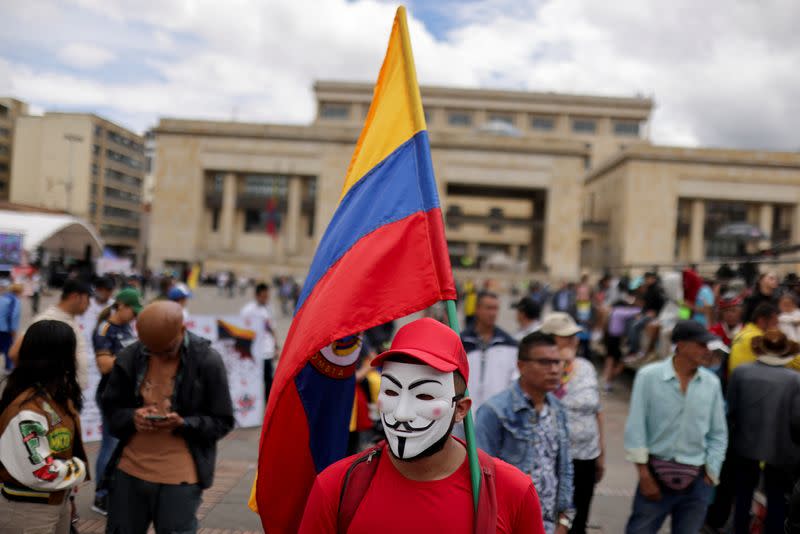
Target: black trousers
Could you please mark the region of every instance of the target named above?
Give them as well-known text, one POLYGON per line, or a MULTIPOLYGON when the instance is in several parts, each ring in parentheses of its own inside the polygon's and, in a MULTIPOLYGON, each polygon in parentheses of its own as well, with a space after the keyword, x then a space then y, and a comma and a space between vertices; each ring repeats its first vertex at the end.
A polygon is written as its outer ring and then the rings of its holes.
MULTIPOLYGON (((764 490, 767 500, 767 513, 764 530, 765 534, 783 533, 787 510, 786 495, 791 491, 792 481, 790 469, 772 466, 768 464, 764 466, 764 490)), ((734 530, 736 534, 749 533, 751 520, 750 514, 754 491, 758 485, 761 474, 760 463, 755 460, 736 458, 736 496, 734 516, 734 530)))
POLYGON ((202 491, 198 484, 161 484, 144 481, 116 469, 110 493, 106 534, 145 534, 152 522, 157 534, 196 534, 198 526, 196 514, 201 501, 202 491))
POLYGON ((733 451, 732 443, 729 442, 724 462, 722 466, 718 484, 715 489, 714 500, 709 507, 706 516, 706 523, 710 526, 717 529, 722 529, 727 523, 731 513, 736 492, 736 460, 733 451))
POLYGON ((273 359, 263 360, 263 376, 265 392, 265 408, 268 401, 271 388, 273 380, 273 359))
POLYGON ((588 519, 596 481, 596 460, 577 460, 573 460, 574 472, 574 487, 573 502, 576 512, 570 534, 584 534, 586 530, 586 524, 588 519))

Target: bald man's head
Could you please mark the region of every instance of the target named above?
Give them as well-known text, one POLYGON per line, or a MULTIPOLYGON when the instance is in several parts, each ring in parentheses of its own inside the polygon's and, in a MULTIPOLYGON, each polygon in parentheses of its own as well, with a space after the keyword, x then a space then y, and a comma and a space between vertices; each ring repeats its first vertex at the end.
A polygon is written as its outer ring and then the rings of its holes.
POLYGON ((184 333, 183 315, 181 306, 175 302, 165 301, 157 301, 145 307, 137 317, 137 328, 139 339, 152 354, 170 356, 176 354, 184 333))

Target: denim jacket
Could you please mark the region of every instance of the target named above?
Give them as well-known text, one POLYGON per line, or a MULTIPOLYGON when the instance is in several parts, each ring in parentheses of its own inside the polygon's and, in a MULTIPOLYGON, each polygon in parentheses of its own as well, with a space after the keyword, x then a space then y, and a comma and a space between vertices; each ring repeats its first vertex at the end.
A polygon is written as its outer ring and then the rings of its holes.
MULTIPOLYGON (((533 434, 537 414, 517 381, 509 388, 491 398, 478 409, 476 416, 476 431, 477 445, 486 452, 511 464, 527 474, 532 473, 536 456, 541 453, 533 448, 533 434)), ((558 478, 558 485, 555 510, 542 510, 545 523, 557 523, 559 513, 573 511, 573 467, 571 457, 566 414, 561 404, 556 397, 548 393, 545 401, 555 417, 555 422, 558 429, 558 453, 556 471, 558 478)))

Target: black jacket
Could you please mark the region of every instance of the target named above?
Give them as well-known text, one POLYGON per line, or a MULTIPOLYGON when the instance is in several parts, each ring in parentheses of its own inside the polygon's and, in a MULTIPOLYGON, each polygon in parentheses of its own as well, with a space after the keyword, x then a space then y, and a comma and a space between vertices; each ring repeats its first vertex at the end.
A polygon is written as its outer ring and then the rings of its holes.
MULTIPOLYGON (((204 489, 212 486, 216 457, 217 442, 234 427, 234 417, 226 370, 219 354, 212 349, 208 340, 187 332, 181 350, 181 361, 176 378, 172 402, 173 409, 184 419, 185 425, 174 431, 185 438, 196 466, 199 485, 204 489)), ((102 407, 110 422, 110 433, 120 441, 109 464, 109 473, 115 468, 122 451, 136 431, 133 418, 135 410, 143 406, 143 400, 139 392, 147 369, 147 356, 140 341, 127 347, 119 353, 102 397, 102 407)))
POLYGON ((730 441, 736 454, 744 458, 763 461, 770 465, 790 469, 800 464, 800 372, 783 367, 771 366, 759 362, 737 366, 730 378, 727 392, 728 398, 728 417, 730 441))

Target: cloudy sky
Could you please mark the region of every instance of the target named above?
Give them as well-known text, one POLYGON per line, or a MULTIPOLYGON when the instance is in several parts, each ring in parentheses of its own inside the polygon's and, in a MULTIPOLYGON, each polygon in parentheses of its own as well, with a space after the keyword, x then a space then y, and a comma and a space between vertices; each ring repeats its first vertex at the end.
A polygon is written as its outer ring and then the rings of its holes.
MULTIPOLYGON (((800 115, 800 46, 795 23, 800 19, 800 3, 796 0, 534 0, 411 0, 408 4, 413 45, 420 82, 426 84, 631 96, 638 94, 653 96, 657 105, 651 132, 654 141, 667 144, 747 147, 800 150, 797 120, 800 115)), ((383 56, 396 4, 381 0, 2 0, 4 16, 0 17, 0 93, 29 101, 35 110, 76 110, 96 112, 140 132, 155 124, 160 116, 289 123, 308 123, 315 113, 311 86, 315 79, 374 81, 383 56)))

